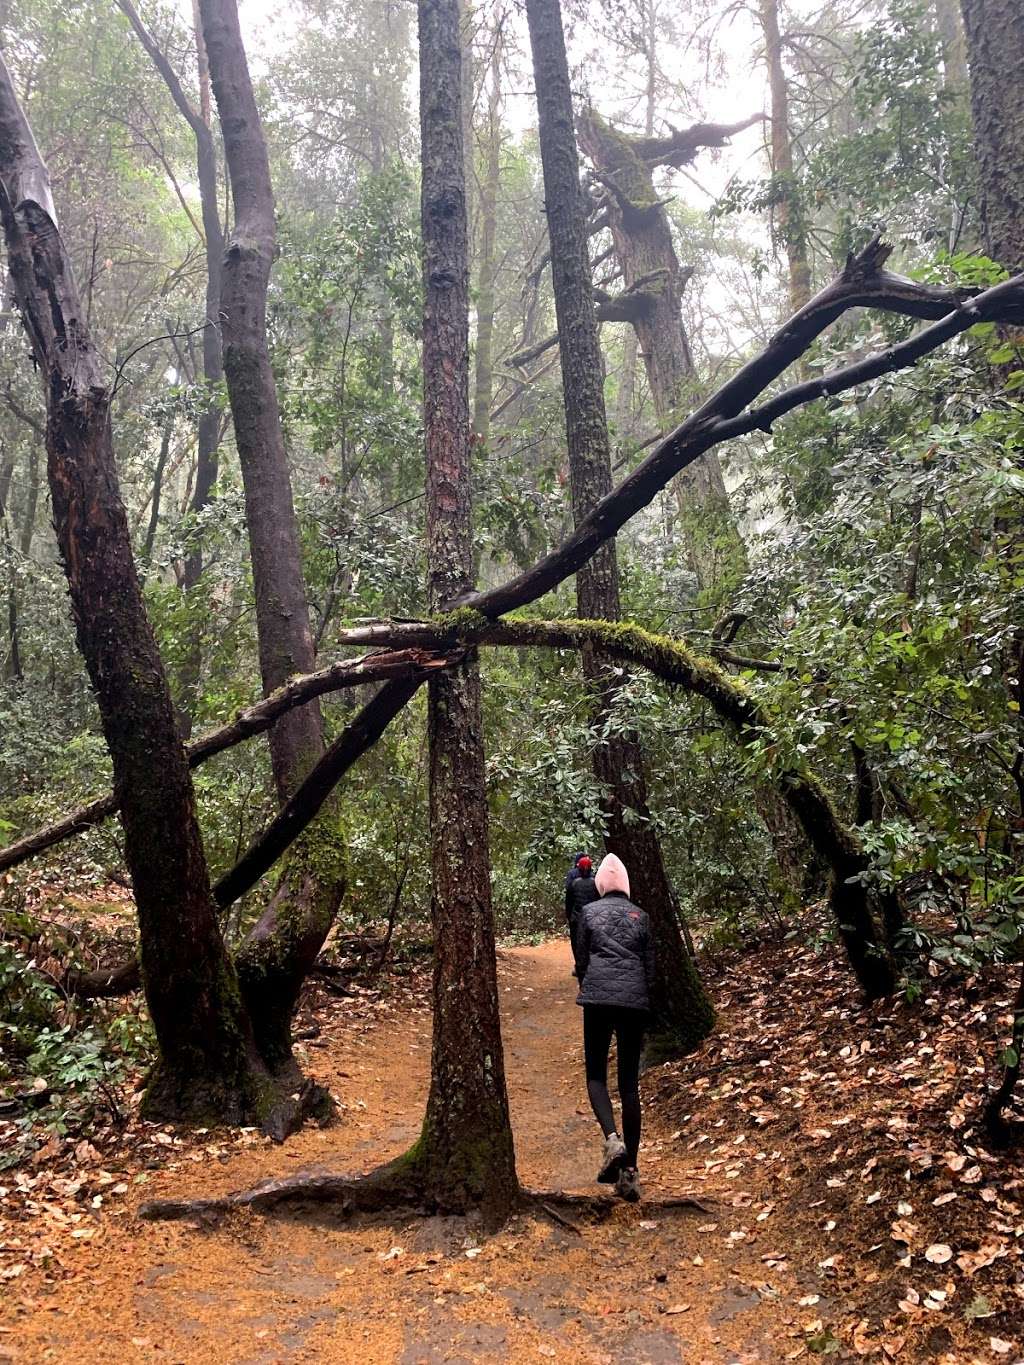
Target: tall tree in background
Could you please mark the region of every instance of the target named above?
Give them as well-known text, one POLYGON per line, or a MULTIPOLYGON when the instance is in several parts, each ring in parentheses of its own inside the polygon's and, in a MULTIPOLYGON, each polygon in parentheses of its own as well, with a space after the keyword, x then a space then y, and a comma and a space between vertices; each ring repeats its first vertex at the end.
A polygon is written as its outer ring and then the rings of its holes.
POLYGON ((943 54, 943 77, 946 88, 953 91, 967 91, 969 80, 965 34, 958 0, 934 0, 934 14, 936 26, 942 42, 943 54))
MULTIPOLYGON (((689 165, 701 148, 724 145, 730 134, 749 124, 732 126, 702 125, 663 138, 631 136, 609 125, 592 107, 583 112, 578 124, 581 145, 593 164, 627 295, 617 301, 635 330, 659 421, 666 427, 675 424, 694 380, 693 358, 682 320, 682 293, 690 273, 679 264, 664 203, 654 185, 653 173, 657 167, 689 165)), ((714 454, 701 460, 687 476, 699 502, 725 498, 725 489, 718 457, 714 454)))
POLYGON ((110 423, 110 390, 86 324, 83 306, 58 229, 46 169, 19 105, 7 67, 0 58, 0 202, 12 280, 46 393, 48 470, 55 526, 70 590, 78 640, 95 691, 122 807, 125 851, 139 918, 143 980, 159 1047, 159 1061, 149 1083, 145 1110, 155 1116, 196 1120, 250 1122, 268 1117, 273 1089, 258 1056, 233 969, 220 935, 196 814, 192 784, 161 659, 144 606, 115 466, 110 423))
POLYGON ((789 108, 789 92, 783 60, 783 47, 778 0, 760 0, 759 15, 765 39, 765 60, 768 72, 771 103, 770 137, 775 213, 775 230, 784 247, 787 260, 790 309, 795 313, 811 298, 812 284, 807 238, 799 192, 795 181, 789 108))
MULTIPOLYGON (((432 1073, 427 1110, 416 1160, 425 1191, 441 1207, 456 1210, 479 1206, 496 1221, 509 1211, 518 1190, 505 1081, 498 1003, 478 658, 473 654, 458 667, 431 680, 428 699, 429 775, 434 952, 432 1073)), ((428 592, 431 611, 440 612, 473 586, 469 399, 468 254, 463 146, 462 71, 458 0, 419 0, 421 162, 421 208, 424 260, 423 383, 427 490, 428 592)))
MULTIPOLYGON (((574 524, 578 525, 612 487, 611 457, 603 394, 604 370, 595 315, 588 246, 588 214, 580 186, 571 92, 559 0, 526 0, 537 98, 552 275, 558 327, 574 524)), ((606 794, 607 848, 620 856, 628 867, 635 899, 649 912, 657 946, 658 980, 655 1004, 659 1052, 688 1050, 704 1039, 714 1023, 714 1011, 682 943, 659 840, 651 825, 643 752, 635 735, 613 734, 598 742, 593 754, 595 776, 606 794)), ((576 574, 577 610, 584 619, 619 620, 620 600, 616 544, 612 538, 576 574)), ((588 646, 582 652, 584 674, 598 698, 597 726, 615 707, 617 672, 610 658, 588 646)))
POLYGON ((480 441, 487 442, 490 434, 490 413, 494 387, 493 366, 494 325, 496 306, 496 278, 498 264, 496 250, 498 200, 500 181, 502 138, 501 112, 502 94, 502 64, 504 52, 503 22, 500 18, 491 37, 491 55, 489 64, 487 114, 484 130, 484 164, 479 196, 480 240, 476 309, 477 320, 474 375, 473 432, 480 441))
MULTIPOLYGON (((244 50, 235 0, 201 0, 203 34, 221 123, 234 208, 234 224, 226 243, 220 303, 224 369, 242 474, 255 594, 260 668, 265 693, 315 666, 315 656, 290 477, 274 378, 267 347, 266 298, 275 248, 275 211, 268 156, 244 50)), ((292 1072, 291 1017, 299 990, 333 922, 344 891, 344 856, 333 799, 291 852, 269 904, 237 956, 239 975, 263 1055, 271 1066, 292 1072)), ((284 716, 269 733, 273 777, 281 804, 286 802, 325 751, 320 705, 315 701, 284 716)))
MULTIPOLYGON (((218 201, 217 155, 211 124, 209 71, 201 29, 197 22, 195 32, 197 48, 200 101, 196 109, 166 55, 129 0, 117 0, 120 7, 166 85, 173 102, 193 133, 196 152, 196 177, 199 190, 206 271, 204 324, 202 331, 202 382, 207 394, 198 418, 195 478, 190 504, 191 516, 198 517, 211 501, 217 479, 222 418, 220 387, 224 377, 219 319, 224 238, 218 201)), ((191 716, 201 670, 201 630, 197 630, 187 654, 181 682, 181 713, 187 730, 191 730, 191 716)), ((181 587, 186 591, 196 588, 203 571, 202 550, 197 537, 186 553, 181 587)), ((159 498, 154 494, 154 521, 159 498)))

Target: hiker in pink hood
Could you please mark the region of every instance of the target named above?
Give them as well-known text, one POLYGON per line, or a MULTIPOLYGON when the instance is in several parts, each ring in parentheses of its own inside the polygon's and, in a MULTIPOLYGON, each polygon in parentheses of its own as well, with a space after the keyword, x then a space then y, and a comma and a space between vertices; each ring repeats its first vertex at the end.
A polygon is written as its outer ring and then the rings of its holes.
POLYGON ((596 1180, 615 1184, 617 1195, 634 1203, 640 1195, 637 1161, 641 1130, 641 1109, 639 1093, 639 1065, 654 983, 654 956, 647 913, 631 902, 628 872, 618 857, 611 853, 603 859, 594 877, 599 898, 583 906, 577 938, 573 945, 580 988, 577 1001, 584 1011, 584 1048, 588 1096, 605 1138, 604 1159, 596 1180), (608 1058, 613 1035, 617 1045, 617 1068, 623 1132, 619 1137, 607 1085, 608 1058))

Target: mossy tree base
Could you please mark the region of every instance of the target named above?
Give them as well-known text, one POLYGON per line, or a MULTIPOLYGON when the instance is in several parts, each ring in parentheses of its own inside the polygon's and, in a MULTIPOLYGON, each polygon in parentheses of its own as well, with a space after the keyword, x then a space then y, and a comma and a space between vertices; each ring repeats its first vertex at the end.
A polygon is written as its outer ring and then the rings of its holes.
POLYGON ((275 1142, 282 1142, 310 1119, 325 1123, 333 1116, 334 1106, 330 1094, 321 1086, 303 1077, 295 1062, 272 1076, 254 1054, 235 1078, 192 1072, 186 1075, 176 1075, 162 1062, 158 1062, 149 1076, 141 1109, 141 1116, 149 1121, 196 1126, 254 1126, 275 1142))

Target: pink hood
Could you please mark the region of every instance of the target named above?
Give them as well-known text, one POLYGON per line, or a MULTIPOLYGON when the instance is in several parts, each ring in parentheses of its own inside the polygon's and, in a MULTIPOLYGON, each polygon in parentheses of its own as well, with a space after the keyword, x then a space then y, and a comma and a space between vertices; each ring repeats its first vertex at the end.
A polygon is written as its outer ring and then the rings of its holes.
POLYGON ((611 892, 620 892, 628 898, 630 894, 630 887, 628 873, 622 861, 615 854, 608 854, 603 859, 598 868, 595 878, 596 887, 599 894, 604 896, 611 892))

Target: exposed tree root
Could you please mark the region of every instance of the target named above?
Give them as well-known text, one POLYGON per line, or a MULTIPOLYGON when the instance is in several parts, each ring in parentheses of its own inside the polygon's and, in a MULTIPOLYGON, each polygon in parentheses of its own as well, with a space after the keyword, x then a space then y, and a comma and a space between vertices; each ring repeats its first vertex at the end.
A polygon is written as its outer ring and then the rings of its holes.
MULTIPOLYGON (((154 1200, 140 1205, 137 1216, 146 1221, 192 1221, 209 1224, 240 1210, 264 1212, 306 1204, 333 1205, 342 1216, 358 1213, 380 1213, 402 1208, 430 1213, 435 1211, 425 1194, 412 1166, 400 1159, 361 1178, 323 1173, 303 1174, 278 1180, 265 1181, 249 1189, 214 1198, 186 1200, 154 1200)), ((602 1221, 621 1204, 612 1194, 573 1193, 555 1189, 533 1190, 522 1188, 515 1207, 519 1211, 540 1210, 577 1233, 580 1229, 559 1211, 565 1209, 576 1211, 594 1221, 602 1221)), ((642 1200, 642 1208, 649 1211, 678 1211, 713 1214, 715 1208, 690 1196, 668 1196, 642 1200)))

